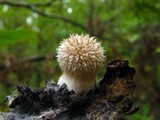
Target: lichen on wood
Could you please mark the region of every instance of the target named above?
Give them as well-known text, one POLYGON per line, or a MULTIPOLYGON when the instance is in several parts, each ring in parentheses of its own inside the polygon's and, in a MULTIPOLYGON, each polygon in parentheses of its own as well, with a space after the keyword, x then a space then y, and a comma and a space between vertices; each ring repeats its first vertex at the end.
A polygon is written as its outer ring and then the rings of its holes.
POLYGON ((121 120, 125 119, 124 115, 129 115, 134 113, 138 111, 139 107, 132 108, 133 100, 133 93, 136 86, 133 78, 135 73, 135 69, 129 66, 129 62, 127 60, 115 59, 108 62, 107 69, 103 79, 96 83, 96 86, 88 92, 86 96, 79 98, 74 98, 74 91, 69 91, 64 83, 62 86, 60 86, 54 83, 46 83, 44 87, 40 90, 33 90, 32 88, 25 86, 18 86, 17 89, 19 94, 12 102, 9 106, 11 111, 7 113, 3 113, 1 117, 5 120, 20 120, 18 119, 27 120, 121 120))

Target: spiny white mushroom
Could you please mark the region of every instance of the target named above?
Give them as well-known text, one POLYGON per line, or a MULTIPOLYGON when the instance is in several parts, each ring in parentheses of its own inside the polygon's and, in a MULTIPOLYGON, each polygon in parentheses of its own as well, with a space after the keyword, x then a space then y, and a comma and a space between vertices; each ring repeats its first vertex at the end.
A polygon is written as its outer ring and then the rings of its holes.
POLYGON ((88 91, 93 87, 94 87, 96 79, 96 74, 97 76, 98 71, 102 65, 102 64, 105 60, 104 51, 102 47, 100 42, 97 42, 95 37, 89 37, 89 35, 84 35, 72 34, 68 39, 64 39, 61 43, 59 47, 57 49, 57 59, 59 63, 59 65, 62 69, 63 70, 63 74, 60 78, 58 82, 59 85, 62 85, 64 83, 66 84, 69 90, 74 90, 76 94, 80 94, 88 91))

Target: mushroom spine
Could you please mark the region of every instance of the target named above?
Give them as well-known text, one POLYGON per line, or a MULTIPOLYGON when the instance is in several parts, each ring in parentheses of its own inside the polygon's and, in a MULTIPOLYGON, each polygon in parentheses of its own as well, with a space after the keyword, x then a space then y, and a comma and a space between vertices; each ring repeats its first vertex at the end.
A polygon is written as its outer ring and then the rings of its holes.
POLYGON ((69 90, 74 90, 77 94, 89 91, 92 87, 94 87, 96 80, 96 76, 103 63, 105 60, 104 50, 101 46, 101 43, 97 41, 95 37, 91 37, 88 35, 83 35, 73 34, 67 39, 65 39, 61 42, 59 47, 57 49, 57 59, 59 63, 59 65, 63 71, 63 73, 61 77, 59 78, 58 83, 60 85, 62 85, 64 83, 66 84, 69 90))

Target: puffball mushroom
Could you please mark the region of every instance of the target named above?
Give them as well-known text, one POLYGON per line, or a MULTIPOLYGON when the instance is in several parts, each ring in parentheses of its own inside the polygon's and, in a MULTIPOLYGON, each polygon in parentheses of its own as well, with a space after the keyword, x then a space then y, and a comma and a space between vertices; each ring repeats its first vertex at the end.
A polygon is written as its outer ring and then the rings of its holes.
POLYGON ((64 39, 60 44, 60 45, 57 49, 57 59, 59 63, 59 65, 63 71, 63 73, 61 77, 59 78, 58 83, 60 85, 62 85, 64 83, 66 84, 69 90, 74 90, 76 94, 79 94, 84 93, 88 91, 92 88, 94 87, 96 80, 96 76, 100 68, 105 60, 104 50, 101 46, 101 43, 96 41, 96 39, 95 37, 91 37, 88 35, 84 35, 72 34, 68 39, 64 39))

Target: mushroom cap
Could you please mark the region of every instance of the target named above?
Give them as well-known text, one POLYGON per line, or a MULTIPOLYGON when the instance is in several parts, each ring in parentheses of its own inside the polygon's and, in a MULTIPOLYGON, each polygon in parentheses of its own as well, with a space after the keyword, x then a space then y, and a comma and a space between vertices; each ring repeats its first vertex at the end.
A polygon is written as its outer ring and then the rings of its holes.
POLYGON ((60 44, 60 45, 57 49, 57 59, 59 63, 59 66, 66 72, 77 74, 77 73, 83 75, 81 74, 95 73, 100 67, 105 60, 104 51, 102 47, 100 42, 97 42, 95 37, 89 37, 89 35, 84 35, 72 34, 74 35, 70 35, 70 36, 68 39, 64 39, 60 44))

